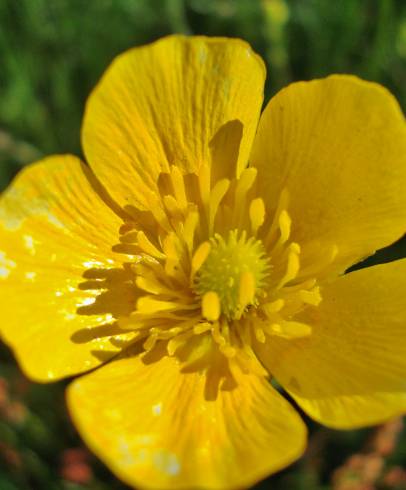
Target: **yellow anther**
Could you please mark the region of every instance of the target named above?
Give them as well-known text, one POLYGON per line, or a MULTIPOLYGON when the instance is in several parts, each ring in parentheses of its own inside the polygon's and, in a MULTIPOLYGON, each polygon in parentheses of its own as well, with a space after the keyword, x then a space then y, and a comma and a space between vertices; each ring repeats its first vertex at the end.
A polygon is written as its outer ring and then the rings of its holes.
POLYGON ((304 303, 316 306, 320 303, 322 299, 320 293, 320 287, 316 287, 311 290, 303 290, 299 291, 299 294, 300 298, 304 303))
POLYGON ((135 281, 138 288, 151 293, 154 294, 158 294, 163 293, 164 289, 158 280, 157 280, 153 277, 149 277, 137 276, 135 281))
POLYGON ((251 202, 249 210, 249 214, 251 223, 251 226, 253 234, 256 234, 257 230, 261 227, 264 222, 265 218, 265 206, 263 200, 260 198, 256 198, 251 202))
POLYGON ((177 166, 173 165, 171 168, 171 174, 170 174, 174 191, 175 197, 181 209, 185 209, 187 206, 187 200, 185 191, 183 175, 177 166))
POLYGON ((183 230, 184 234, 184 239, 186 244, 190 254, 193 249, 194 237, 197 225, 199 221, 199 217, 197 211, 189 211, 185 221, 183 230))
POLYGON ((169 356, 173 356, 177 350, 179 348, 185 344, 190 338, 193 334, 193 331, 189 331, 182 334, 178 335, 172 338, 168 341, 167 347, 167 351, 169 355, 169 356))
POLYGON ((307 277, 312 276, 321 278, 328 270, 328 266, 336 259, 338 252, 338 248, 336 244, 326 244, 322 245, 317 242, 311 247, 306 249, 306 264, 301 269, 301 277, 307 277))
POLYGON ((120 236, 120 242, 125 243, 135 243, 137 240, 138 231, 130 231, 120 236))
POLYGON ((244 170, 241 174, 239 179, 238 179, 236 191, 236 204, 241 206, 241 199, 245 198, 246 194, 254 183, 257 175, 257 168, 251 167, 244 170))
POLYGON ((266 339, 265 334, 263 330, 260 326, 254 325, 254 331, 255 337, 257 340, 257 341, 261 343, 265 343, 266 339))
POLYGON ((168 220, 168 218, 163 208, 161 199, 157 197, 154 193, 150 193, 152 194, 148 196, 149 208, 153 216, 157 222, 162 228, 168 232, 170 232, 172 228, 168 220))
POLYGON ((214 225, 215 218, 217 214, 218 208, 221 202, 228 190, 231 182, 227 179, 222 179, 216 183, 212 190, 210 195, 209 212, 209 233, 212 234, 214 225))
POLYGON ((151 350, 155 345, 157 340, 158 340, 158 336, 156 334, 152 334, 148 336, 146 340, 143 344, 143 347, 147 352, 151 350))
POLYGON ((172 232, 163 239, 162 247, 166 257, 165 264, 165 272, 169 275, 173 277, 177 277, 181 272, 179 265, 179 260, 180 256, 178 252, 179 240, 177 236, 172 232))
POLYGON ((239 298, 240 308, 243 309, 248 305, 253 303, 255 294, 255 279, 253 275, 250 271, 246 271, 241 274, 239 289, 239 298))
POLYGON ((300 251, 300 246, 295 243, 290 243, 287 261, 287 266, 285 274, 280 281, 277 288, 282 288, 286 284, 295 279, 299 271, 300 267, 299 255, 300 251))
POLYGON ((282 210, 279 216, 279 220, 280 236, 279 243, 281 244, 285 243, 288 239, 290 235, 291 229, 291 219, 286 209, 282 210))
POLYGON ((176 303, 168 301, 162 301, 146 296, 145 296, 138 299, 137 304, 137 311, 141 313, 147 314, 154 313, 162 311, 167 311, 174 310, 180 306, 176 303))
POLYGON ((203 317, 210 321, 216 321, 219 319, 221 312, 220 305, 220 301, 218 295, 214 291, 210 291, 205 293, 202 299, 202 313, 203 317))
POLYGON ((308 325, 300 322, 292 321, 283 321, 277 325, 276 323, 271 325, 267 329, 268 333, 272 333, 279 336, 290 339, 300 338, 309 336, 312 332, 312 328, 308 325))
POLYGON ((178 327, 174 327, 166 330, 162 330, 161 328, 157 327, 152 327, 151 329, 150 327, 150 332, 152 335, 156 335, 158 339, 169 339, 181 333, 182 332, 182 328, 178 327))
POLYGON ((266 315, 271 315, 280 311, 283 307, 285 303, 286 302, 282 299, 280 298, 272 302, 266 303, 262 306, 262 307, 266 315))
POLYGON ((211 245, 210 242, 206 241, 201 244, 198 248, 194 254, 192 259, 191 276, 191 280, 193 283, 193 279, 196 273, 201 267, 207 258, 209 254, 211 249, 211 245))
POLYGON ((182 213, 178 202, 173 195, 165 195, 163 198, 164 205, 171 217, 180 218, 182 217, 182 213))
POLYGON ((176 247, 176 242, 178 239, 174 233, 172 232, 165 236, 165 237, 162 243, 162 247, 165 254, 166 258, 177 258, 178 256, 177 250, 176 247))
POLYGON ((236 356, 237 352, 237 350, 233 347, 229 345, 221 345, 219 348, 222 353, 228 358, 230 359, 236 356))
POLYGON ((224 346, 228 345, 227 342, 220 329, 220 325, 218 321, 217 321, 213 323, 212 328, 212 337, 216 343, 220 346, 224 346))
POLYGON ((137 242, 138 246, 142 249, 142 251, 149 255, 158 259, 164 259, 165 255, 156 248, 150 241, 147 237, 144 232, 140 231, 137 234, 137 242))
POLYGON ((193 332, 197 335, 208 331, 211 330, 213 324, 205 322, 204 323, 200 323, 194 326, 193 328, 193 332))
POLYGON ((257 169, 252 167, 250 168, 246 168, 241 174, 237 182, 235 193, 234 202, 234 206, 233 221, 236 222, 238 221, 241 215, 241 211, 244 210, 245 211, 247 194, 254 183, 257 175, 257 169))
POLYGON ((200 166, 199 171, 199 187, 201 199, 204 206, 208 206, 210 198, 210 191, 211 187, 210 178, 210 169, 209 164, 205 163, 200 166))
POLYGON ((283 210, 285 210, 288 208, 289 198, 289 193, 285 187, 280 195, 278 204, 274 214, 274 219, 270 227, 267 235, 264 241, 266 245, 271 245, 274 241, 277 235, 277 231, 280 226, 279 218, 283 210))

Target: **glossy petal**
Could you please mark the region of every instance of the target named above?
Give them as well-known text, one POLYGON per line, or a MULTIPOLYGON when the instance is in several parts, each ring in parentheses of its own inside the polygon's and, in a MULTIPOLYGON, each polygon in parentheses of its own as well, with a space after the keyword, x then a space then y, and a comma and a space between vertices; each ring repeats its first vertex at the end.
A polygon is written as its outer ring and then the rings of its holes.
POLYGON ((205 400, 204 394, 206 377, 198 372, 180 373, 178 362, 173 358, 164 357, 157 362, 147 365, 137 356, 113 362, 73 382, 68 391, 68 401, 74 421, 84 439, 92 450, 124 481, 139 488, 180 489, 245 488, 272 472, 284 467, 300 456, 304 448, 306 435, 305 426, 294 410, 272 387, 265 379, 250 375, 241 375, 236 388, 230 391, 219 391, 216 401, 205 400))
POLYGON ((156 188, 157 178, 161 171, 168 171, 170 165, 176 165, 185 172, 195 171, 202 163, 211 163, 210 142, 224 138, 223 133, 232 133, 228 139, 240 145, 239 151, 227 151, 238 156, 240 168, 246 165, 261 108, 265 70, 262 61, 244 41, 218 38, 171 36, 144 47, 135 48, 118 57, 107 71, 88 101, 84 120, 82 137, 85 154, 96 175, 120 205, 136 205, 142 209, 148 206, 150 192, 156 188), (238 119, 243 125, 243 134, 240 142, 238 125, 224 126, 238 119))
POLYGON ((282 189, 287 188, 290 196, 289 213, 292 219, 292 239, 302 245, 302 258, 306 253, 305 244, 320 242, 325 245, 335 244, 339 248, 334 270, 342 271, 378 249, 388 245, 400 237, 406 230, 406 123, 397 102, 387 90, 377 84, 363 81, 355 77, 336 75, 323 80, 295 83, 278 93, 269 103, 262 116, 252 155, 251 163, 259 168, 261 191, 271 209, 275 208, 282 189))
POLYGON ((389 264, 380 265, 348 274, 322 289, 323 300, 318 307, 310 308, 300 319, 313 327, 313 333, 309 338, 293 341, 284 341, 276 337, 260 351, 261 359, 284 387, 310 416, 326 425, 337 428, 352 428, 381 422, 389 418, 406 412, 406 303, 405 299, 406 283, 406 258, 389 264))
POLYGON ((72 156, 54 156, 24 169, 0 198, 0 278, 2 313, 0 332, 3 338, 14 350, 24 370, 30 377, 45 381, 81 372, 99 365, 102 359, 111 357, 119 350, 109 342, 108 335, 117 331, 113 324, 114 317, 126 310, 131 302, 131 292, 120 277, 121 259, 110 250, 116 240, 121 220, 105 203, 100 194, 96 192, 97 184, 88 168, 72 156), (94 331, 100 336, 96 341, 94 331))

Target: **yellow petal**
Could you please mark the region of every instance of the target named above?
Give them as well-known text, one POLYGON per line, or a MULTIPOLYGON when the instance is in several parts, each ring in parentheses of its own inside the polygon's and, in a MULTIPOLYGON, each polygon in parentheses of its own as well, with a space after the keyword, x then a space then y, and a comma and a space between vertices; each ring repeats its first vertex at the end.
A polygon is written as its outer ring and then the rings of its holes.
POLYGON ((146 365, 138 356, 114 361, 96 371, 73 382, 68 391, 68 402, 73 419, 85 441, 94 452, 125 482, 138 488, 165 489, 219 489, 246 488, 265 476, 287 465, 300 456, 304 448, 306 433, 304 424, 291 406, 272 387, 264 378, 241 374, 236 388, 229 390, 220 390, 216 400, 205 400, 205 376, 196 372, 180 373, 180 364, 173 358, 164 357, 155 363, 146 365))
POLYGON ((118 333, 113 320, 131 307, 133 293, 125 282, 128 278, 121 268, 121 258, 111 251, 111 246, 117 241, 119 225, 123 222, 104 202, 104 198, 94 190, 98 186, 89 169, 73 156, 55 156, 28 167, 20 173, 11 186, 0 198, 0 246, 1 336, 14 350, 26 374, 33 378, 45 381, 85 371, 100 364, 102 359, 110 358, 119 349, 110 343, 109 337, 118 333))
MULTIPOLYGON (((160 171, 170 172, 170 165, 175 165, 185 172, 195 171, 200 165, 211 161, 211 141, 215 147, 218 139, 223 140, 221 127, 231 128, 231 146, 240 144, 238 159, 241 168, 246 165, 262 102, 265 73, 263 62, 244 41, 222 38, 187 37, 178 35, 164 38, 150 45, 133 49, 118 57, 107 71, 88 101, 84 120, 82 137, 85 154, 96 175, 120 205, 135 205, 141 208, 148 208, 148 197, 155 188, 160 171), (242 135, 237 123, 226 124, 238 120, 244 125, 242 135)), ((227 154, 234 154, 227 145, 227 154)), ((216 160, 221 160, 217 154, 216 160)))
POLYGON ((302 244, 302 260, 306 260, 306 243, 317 240, 338 246, 338 254, 336 258, 336 271, 341 271, 368 255, 398 239, 406 230, 406 126, 404 117, 395 99, 386 89, 374 83, 366 82, 351 76, 335 75, 323 80, 295 83, 278 93, 269 103, 262 116, 250 163, 258 168, 261 193, 271 210, 277 208, 277 200, 284 187, 288 189, 290 197, 288 212, 292 219, 292 230, 291 239, 302 244))
POLYGON ((313 418, 328 426, 338 428, 353 428, 381 422, 389 418, 406 412, 406 303, 405 299, 406 283, 406 258, 389 264, 380 265, 348 274, 322 289, 322 302, 316 307, 310 307, 300 320, 313 326, 312 334, 305 339, 288 341, 275 337, 265 346, 258 346, 261 360, 304 410, 313 418))

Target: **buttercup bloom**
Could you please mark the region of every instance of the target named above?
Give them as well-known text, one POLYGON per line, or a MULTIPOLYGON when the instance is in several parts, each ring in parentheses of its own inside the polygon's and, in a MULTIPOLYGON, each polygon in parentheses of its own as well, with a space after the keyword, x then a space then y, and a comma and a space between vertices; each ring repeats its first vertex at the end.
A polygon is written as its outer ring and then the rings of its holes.
POLYGON ((342 275, 350 266, 399 238, 406 230, 406 124, 395 98, 379 85, 343 75, 289 85, 270 101, 259 121, 265 74, 263 62, 244 41, 218 38, 171 36, 117 57, 87 102, 82 134, 87 166, 72 156, 52 156, 23 170, 0 200, 0 284, 2 303, 1 335, 14 351, 26 374, 37 381, 50 381, 99 368, 71 383, 67 401, 74 421, 88 446, 126 483, 145 488, 244 488, 299 458, 307 439, 304 422, 269 380, 275 379, 310 417, 332 428, 352 428, 380 422, 406 411, 406 259, 342 275))

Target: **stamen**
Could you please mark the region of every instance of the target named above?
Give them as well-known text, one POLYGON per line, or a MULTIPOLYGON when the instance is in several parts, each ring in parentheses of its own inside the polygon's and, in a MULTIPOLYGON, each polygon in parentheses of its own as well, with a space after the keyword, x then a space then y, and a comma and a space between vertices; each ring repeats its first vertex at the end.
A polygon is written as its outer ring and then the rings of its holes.
POLYGON ((302 301, 307 304, 315 306, 318 306, 322 300, 322 298, 320 294, 320 289, 317 285, 317 287, 315 287, 311 290, 300 290, 299 292, 299 296, 302 301))
POLYGON ((147 237, 144 232, 140 231, 137 234, 137 243, 138 245, 141 249, 142 250, 149 255, 158 259, 165 259, 165 254, 164 254, 157 249, 150 241, 147 237))
POLYGON ((201 244, 198 248, 193 256, 192 260, 191 277, 192 284, 196 273, 201 267, 207 258, 209 254, 211 249, 211 245, 210 242, 206 241, 201 244))
POLYGON ((281 288, 286 284, 295 279, 299 271, 300 265, 299 259, 300 247, 298 244, 294 242, 290 244, 289 249, 287 263, 287 268, 285 274, 282 278, 277 286, 277 290, 281 288))
POLYGON ((143 347, 146 352, 150 351, 155 345, 158 339, 158 337, 156 334, 152 334, 148 336, 146 340, 143 344, 143 347))
POLYGON ((210 174, 210 169, 209 164, 205 163, 200 166, 199 171, 199 188, 201 200, 204 208, 207 208, 209 204, 211 184, 210 179, 211 179, 210 174))
POLYGON ((179 241, 175 233, 171 232, 164 238, 162 246, 164 252, 166 257, 165 264, 165 272, 170 276, 177 278, 181 281, 184 279, 184 275, 180 265, 178 250, 179 241))
POLYGON ((172 229, 167 217, 162 207, 161 200, 154 194, 152 194, 150 200, 150 206, 149 208, 155 220, 166 232, 170 232, 172 229))
POLYGON ((214 187, 211 192, 210 198, 209 221, 209 235, 213 234, 214 223, 218 208, 219 205, 228 190, 231 182, 227 179, 223 179, 218 181, 214 187))
POLYGON ((260 227, 261 227, 265 220, 265 206, 263 201, 261 198, 257 198, 252 201, 250 205, 249 212, 251 224, 252 233, 255 235, 260 227))
POLYGON ((280 311, 284 307, 285 301, 280 298, 272 302, 266 303, 262 305, 262 308, 266 315, 272 315, 280 311))
POLYGON ((172 301, 159 300, 148 296, 144 296, 139 298, 137 302, 137 311, 144 314, 148 314, 155 313, 163 311, 180 310, 185 310, 194 309, 197 307, 194 305, 189 305, 172 301))
POLYGON ((212 324, 207 322, 203 322, 205 323, 200 323, 194 326, 193 328, 193 332, 197 335, 204 333, 212 329, 212 324))
POLYGON ((163 198, 164 205, 168 212, 171 216, 172 217, 176 219, 181 219, 182 217, 182 213, 177 200, 171 195, 165 195, 163 198))
POLYGON ((219 318, 221 313, 220 302, 218 295, 214 291, 210 291, 205 293, 202 299, 202 313, 203 317, 210 321, 215 321, 219 318))
POLYGON ((237 350, 233 347, 229 345, 223 345, 225 346, 220 346, 220 351, 229 359, 231 359, 236 356, 237 352, 237 350))
POLYGON ((159 282, 153 277, 149 277, 137 276, 135 282, 137 286, 138 287, 143 290, 149 292, 153 294, 161 294, 166 291, 165 290, 159 282))
POLYGON ((133 264, 131 268, 137 276, 142 276, 148 278, 152 278, 159 282, 159 283, 167 285, 168 278, 163 267, 161 263, 152 258, 147 257, 140 263, 133 264))
POLYGON ((173 186, 175 196, 181 210, 186 209, 187 205, 187 200, 185 191, 183 175, 182 174, 177 166, 173 165, 171 168, 171 172, 170 175, 173 186))
POLYGON ((245 202, 248 192, 254 184, 257 174, 257 168, 251 167, 246 169, 241 173, 240 177, 237 181, 234 200, 234 211, 233 222, 238 225, 240 220, 240 215, 241 211, 245 210, 245 202))
POLYGON ((275 247, 277 247, 284 244, 288 239, 290 235, 291 227, 291 219, 288 213, 284 208, 280 213, 279 217, 279 221, 280 237, 275 247))
POLYGON ((268 333, 280 336, 284 338, 291 339, 300 338, 309 336, 312 332, 312 328, 308 325, 300 322, 292 321, 282 321, 282 322, 264 326, 264 328, 268 333))
POLYGON ((250 271, 246 271, 242 273, 240 280, 239 293, 239 301, 241 310, 244 310, 246 306, 253 303, 254 299, 255 291, 255 279, 253 275, 250 271))
POLYGON ((264 241, 266 246, 270 246, 275 239, 277 231, 280 225, 279 220, 280 215, 283 210, 288 210, 289 197, 289 193, 285 187, 281 192, 279 199, 277 208, 275 212, 273 221, 268 233, 264 241))
POLYGON ((227 321, 222 321, 220 325, 221 334, 221 338, 224 339, 224 343, 223 341, 219 344, 219 348, 222 353, 228 358, 230 359, 234 357, 238 351, 233 347, 231 345, 230 332, 230 328, 227 321))
POLYGON ((235 202, 237 206, 240 206, 242 201, 254 183, 257 175, 257 168, 251 167, 246 169, 241 173, 240 177, 237 182, 236 192, 235 197, 235 202))
POLYGON ((261 324, 254 324, 254 331, 255 337, 259 343, 265 343, 266 341, 266 337, 264 332, 260 325, 261 324))
POLYGON ((285 286, 284 291, 285 292, 289 294, 301 290, 305 290, 313 288, 317 282, 315 278, 311 278, 304 281, 294 285, 289 286, 285 286))
POLYGON ((161 339, 165 339, 170 338, 182 332, 182 329, 179 327, 175 327, 165 330, 162 329, 158 327, 153 327, 150 329, 150 333, 155 335, 155 334, 161 339))
POLYGON ((131 243, 135 243, 137 240, 138 231, 137 231, 132 230, 125 233, 120 236, 120 242, 123 243, 129 244, 131 243))
POLYGON ((214 338, 215 342, 221 346, 225 346, 226 345, 226 341, 223 335, 221 334, 220 329, 220 325, 218 321, 217 321, 213 323, 212 332, 213 340, 214 338))
POLYGON ((330 244, 329 246, 319 247, 312 253, 305 254, 307 255, 309 261, 309 255, 311 259, 310 263, 301 268, 300 277, 317 276, 320 278, 321 274, 324 270, 328 270, 328 266, 333 263, 338 253, 338 248, 336 244, 330 244))
POLYGON ((170 339, 167 345, 167 351, 169 356, 173 356, 177 350, 181 347, 186 344, 186 343, 193 335, 193 330, 191 330, 170 339))
POLYGON ((185 221, 183 230, 184 234, 184 239, 186 244, 190 255, 192 253, 193 249, 194 237, 197 226, 199 221, 199 217, 197 211, 189 211, 185 221))

